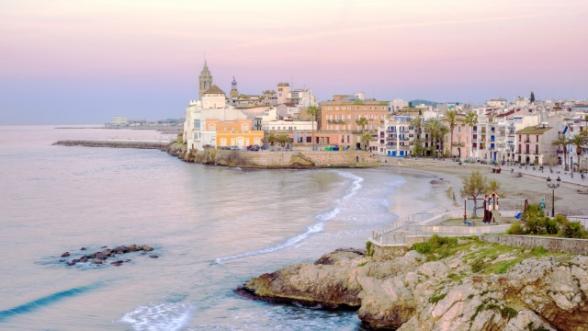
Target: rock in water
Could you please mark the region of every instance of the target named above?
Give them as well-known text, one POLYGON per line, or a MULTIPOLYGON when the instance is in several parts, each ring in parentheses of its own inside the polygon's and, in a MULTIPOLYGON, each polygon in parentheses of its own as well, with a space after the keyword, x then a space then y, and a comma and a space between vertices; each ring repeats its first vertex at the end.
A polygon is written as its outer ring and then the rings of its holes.
POLYGON ((290 266, 273 273, 264 274, 251 280, 244 285, 243 289, 260 298, 272 301, 279 301, 296 302, 308 305, 315 305, 319 304, 323 307, 330 309, 343 308, 358 308, 360 304, 359 294, 360 288, 353 271, 358 262, 364 256, 356 252, 341 250, 323 256, 319 261, 328 261, 328 264, 307 265, 303 264, 290 266))

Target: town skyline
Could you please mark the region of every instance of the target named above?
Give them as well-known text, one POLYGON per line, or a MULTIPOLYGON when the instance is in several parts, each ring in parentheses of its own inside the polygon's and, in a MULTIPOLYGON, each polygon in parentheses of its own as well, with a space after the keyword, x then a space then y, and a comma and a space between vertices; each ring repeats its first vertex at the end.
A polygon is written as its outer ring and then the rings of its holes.
POLYGON ((293 86, 311 88, 319 100, 327 100, 334 94, 361 92, 378 99, 425 99, 440 102, 459 102, 480 104, 489 98, 527 96, 532 90, 541 99, 586 99, 588 64, 583 59, 588 43, 588 23, 581 19, 588 11, 588 5, 580 1, 495 2, 491 4, 456 0, 439 2, 424 0, 411 4, 395 1, 339 1, 317 4, 307 1, 293 1, 282 7, 267 1, 202 3, 153 1, 148 6, 127 2, 104 2, 88 1, 83 4, 61 1, 48 5, 38 1, 1 2, 0 19, 5 23, 0 32, 0 47, 6 50, 1 63, 0 124, 101 123, 117 115, 150 119, 177 117, 190 99, 196 98, 198 73, 204 59, 208 60, 218 85, 227 91, 234 75, 244 93, 258 93, 282 81, 290 82, 293 86))

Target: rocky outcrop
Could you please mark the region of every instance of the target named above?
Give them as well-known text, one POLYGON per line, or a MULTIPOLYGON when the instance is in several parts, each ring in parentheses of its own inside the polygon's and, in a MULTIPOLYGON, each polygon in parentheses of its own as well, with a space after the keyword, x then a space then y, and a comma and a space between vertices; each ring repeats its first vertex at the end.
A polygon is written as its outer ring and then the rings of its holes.
POLYGON ((344 307, 357 308, 358 316, 366 327, 372 329, 425 330, 507 330, 511 331, 534 330, 588 330, 588 256, 553 255, 542 251, 533 251, 486 243, 471 239, 463 240, 450 247, 441 247, 438 254, 426 250, 410 250, 403 256, 386 260, 377 260, 356 251, 348 250, 339 250, 323 256, 314 263, 289 266, 278 271, 253 278, 242 287, 246 292, 267 300, 293 301, 322 306, 329 309, 344 307))
MULTIPOLYGON (((61 259, 58 261, 70 266, 74 266, 79 263, 97 265, 101 265, 110 263, 110 265, 116 266, 120 266, 124 263, 130 262, 130 259, 118 259, 119 256, 131 253, 140 252, 141 255, 147 255, 147 253, 154 251, 154 248, 148 245, 138 245, 134 244, 130 245, 123 245, 113 248, 109 248, 103 245, 102 250, 87 254, 81 253, 73 254, 68 251, 61 254, 61 259), (70 260, 64 259, 68 257, 74 257, 70 260)), ((158 254, 151 253, 149 257, 154 258, 158 258, 158 254)), ((88 249, 81 247, 79 252, 84 252, 88 249)))

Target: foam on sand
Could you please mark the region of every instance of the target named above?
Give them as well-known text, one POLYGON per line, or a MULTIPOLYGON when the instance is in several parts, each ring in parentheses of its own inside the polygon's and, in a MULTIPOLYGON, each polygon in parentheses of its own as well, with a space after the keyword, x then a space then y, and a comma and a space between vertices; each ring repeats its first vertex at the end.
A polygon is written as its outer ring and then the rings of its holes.
POLYGON ((305 232, 290 238, 279 244, 261 249, 230 256, 217 258, 213 261, 218 264, 222 264, 231 261, 253 256, 271 253, 289 247, 293 246, 301 242, 316 233, 322 232, 324 229, 325 223, 335 218, 341 211, 341 207, 344 202, 354 196, 362 187, 363 178, 349 172, 339 171, 335 172, 340 176, 351 180, 350 186, 344 195, 340 198, 336 200, 335 207, 328 211, 315 216, 317 222, 307 227, 305 232))

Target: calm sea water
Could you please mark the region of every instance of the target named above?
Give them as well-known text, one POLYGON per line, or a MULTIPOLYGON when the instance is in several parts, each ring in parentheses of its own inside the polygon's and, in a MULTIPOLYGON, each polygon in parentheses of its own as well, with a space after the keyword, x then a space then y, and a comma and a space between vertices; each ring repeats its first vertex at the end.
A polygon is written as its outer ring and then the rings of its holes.
POLYGON ((233 293, 233 289, 251 277, 292 263, 310 261, 337 247, 362 247, 371 230, 393 223, 395 217, 390 207, 396 189, 407 181, 403 177, 386 170, 247 171, 187 164, 158 151, 142 150, 51 146, 57 139, 100 139, 165 140, 170 138, 151 131, 80 129, 57 129, 50 127, 0 127, 0 329, 13 330, 357 330, 360 324, 354 313, 337 313, 247 300, 233 293), (65 266, 58 262, 60 253, 86 247, 90 249, 132 243, 156 246, 160 259, 133 255, 131 263, 118 267, 65 266))

